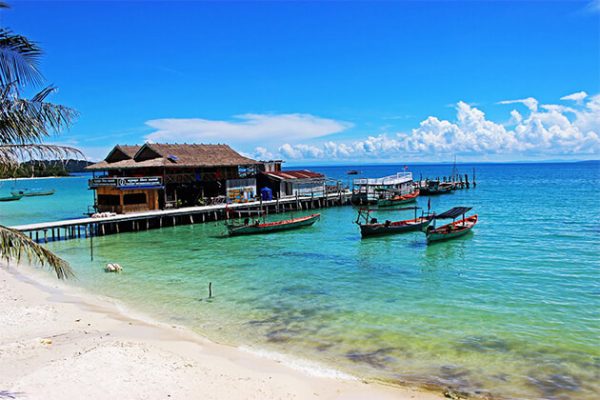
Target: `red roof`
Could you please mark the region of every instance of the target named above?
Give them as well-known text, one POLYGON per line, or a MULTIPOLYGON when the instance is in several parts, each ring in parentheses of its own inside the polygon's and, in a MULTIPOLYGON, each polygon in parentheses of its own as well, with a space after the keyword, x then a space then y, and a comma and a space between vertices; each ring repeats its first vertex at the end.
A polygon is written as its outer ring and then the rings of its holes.
POLYGON ((267 176, 282 180, 305 179, 324 178, 324 175, 319 173, 307 170, 286 170, 284 171, 262 172, 267 176))

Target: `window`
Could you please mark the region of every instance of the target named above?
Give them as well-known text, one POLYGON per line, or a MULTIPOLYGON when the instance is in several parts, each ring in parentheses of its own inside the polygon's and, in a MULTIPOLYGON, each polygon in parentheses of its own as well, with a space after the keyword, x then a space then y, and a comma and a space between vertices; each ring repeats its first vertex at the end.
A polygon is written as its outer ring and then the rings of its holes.
POLYGON ((98 195, 98 200, 97 198, 98 205, 115 206, 119 206, 120 204, 120 196, 116 195, 98 195))
POLYGON ((147 202, 145 193, 137 193, 133 194, 124 194, 123 199, 124 205, 140 204, 144 204, 147 202))

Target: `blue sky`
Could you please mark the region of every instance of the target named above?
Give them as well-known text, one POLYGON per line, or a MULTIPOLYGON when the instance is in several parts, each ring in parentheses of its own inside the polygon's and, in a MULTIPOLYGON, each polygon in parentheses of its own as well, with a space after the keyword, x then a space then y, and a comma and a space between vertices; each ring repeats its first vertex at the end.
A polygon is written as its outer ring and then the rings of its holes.
POLYGON ((445 161, 457 156, 466 160, 598 159, 600 149, 600 3, 583 1, 481 2, 269 2, 53 2, 13 1, 11 10, 2 11, 0 23, 39 42, 45 51, 42 69, 48 81, 61 89, 51 100, 77 108, 82 115, 72 129, 54 140, 82 147, 92 159, 102 158, 115 143, 170 142, 226 142, 244 153, 258 158, 283 157, 293 162, 374 162, 445 161))

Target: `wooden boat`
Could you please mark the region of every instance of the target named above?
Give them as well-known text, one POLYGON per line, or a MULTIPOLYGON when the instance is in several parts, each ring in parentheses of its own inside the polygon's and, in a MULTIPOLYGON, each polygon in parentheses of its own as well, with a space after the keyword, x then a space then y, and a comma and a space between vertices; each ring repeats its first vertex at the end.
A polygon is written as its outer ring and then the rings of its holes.
POLYGON ((56 191, 55 189, 45 190, 47 191, 32 189, 23 189, 25 190, 13 191, 10 193, 14 196, 34 197, 41 196, 46 196, 53 195, 56 191))
POLYGON ((19 200, 24 196, 20 195, 17 195, 11 194, 11 196, 8 196, 0 197, 0 202, 18 201, 19 200))
POLYGON ((392 197, 379 199, 377 202, 378 207, 391 207, 404 204, 410 203, 416 201, 420 193, 418 189, 411 193, 404 195, 393 195, 392 197))
POLYGON ((360 174, 360 171, 356 170, 349 170, 348 172, 347 170, 347 175, 356 175, 360 174))
POLYGON ((468 207, 456 207, 448 211, 439 215, 435 215, 431 218, 435 220, 440 219, 454 219, 462 214, 463 218, 460 220, 438 227, 429 226, 425 232, 428 245, 433 242, 448 240, 462 236, 468 233, 474 227, 478 220, 478 215, 474 215, 469 217, 465 217, 464 214, 472 208, 468 207))
POLYGON ((441 182, 436 180, 434 181, 427 181, 425 186, 421 187, 420 191, 422 195, 433 195, 449 193, 454 189, 454 184, 447 182, 441 182))
POLYGON ((361 237, 383 236, 384 235, 397 234, 424 230, 431 223, 431 219, 426 216, 417 217, 416 214, 417 207, 407 207, 409 208, 396 209, 393 211, 404 210, 415 210, 415 217, 412 219, 393 221, 387 220, 383 223, 378 222, 377 218, 370 218, 370 214, 372 210, 359 210, 359 214, 356 223, 360 226, 361 237), (365 222, 360 222, 362 218, 365 222))
POLYGON ((229 236, 272 233, 287 230, 296 229, 312 225, 320 219, 320 214, 312 214, 312 215, 273 222, 265 222, 261 223, 258 221, 255 223, 233 224, 227 224, 228 232, 229 236))

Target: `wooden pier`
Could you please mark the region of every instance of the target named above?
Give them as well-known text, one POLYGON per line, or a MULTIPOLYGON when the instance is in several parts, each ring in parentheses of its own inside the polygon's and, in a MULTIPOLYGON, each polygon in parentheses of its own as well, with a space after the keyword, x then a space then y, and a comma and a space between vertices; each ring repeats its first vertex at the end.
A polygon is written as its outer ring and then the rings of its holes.
POLYGON ((170 226, 185 225, 245 217, 248 210, 262 210, 265 214, 295 211, 299 211, 351 204, 350 199, 351 192, 346 190, 319 195, 290 197, 268 201, 258 201, 243 203, 190 207, 123 214, 95 218, 89 217, 77 219, 13 226, 12 228, 26 234, 33 240, 40 243, 46 243, 52 241, 73 239, 152 229, 157 229, 170 226))

